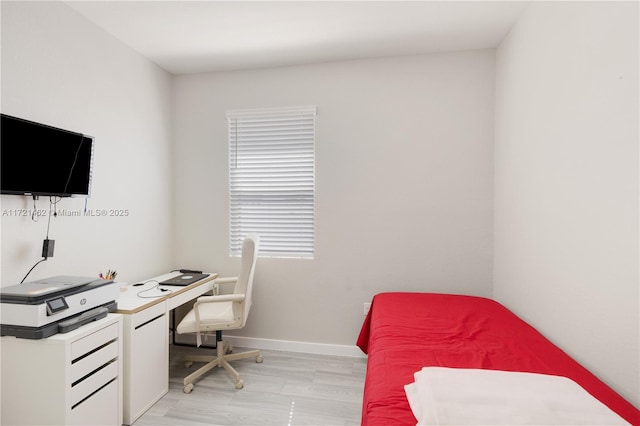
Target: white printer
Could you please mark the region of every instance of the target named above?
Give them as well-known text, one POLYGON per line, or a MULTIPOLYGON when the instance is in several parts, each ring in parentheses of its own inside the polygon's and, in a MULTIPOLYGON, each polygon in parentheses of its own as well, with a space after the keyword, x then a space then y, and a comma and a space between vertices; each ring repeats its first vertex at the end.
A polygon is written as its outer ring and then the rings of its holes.
POLYGON ((46 338, 59 332, 64 333, 79 327, 84 324, 102 318, 117 308, 117 302, 119 295, 119 286, 112 281, 88 277, 66 276, 57 276, 12 286, 0 288, 0 335, 6 335, 32 339, 46 338))

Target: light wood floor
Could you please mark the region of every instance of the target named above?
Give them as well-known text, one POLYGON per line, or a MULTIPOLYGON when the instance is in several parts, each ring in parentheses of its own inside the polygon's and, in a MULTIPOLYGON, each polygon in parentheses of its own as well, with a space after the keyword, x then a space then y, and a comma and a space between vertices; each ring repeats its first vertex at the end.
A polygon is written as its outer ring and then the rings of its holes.
MULTIPOLYGON (((271 351, 261 351, 265 361, 259 365, 254 359, 239 360, 232 363, 244 380, 244 390, 235 390, 235 383, 224 369, 217 368, 196 382, 191 394, 183 394, 182 379, 201 364, 196 363, 189 369, 185 368, 181 355, 186 351, 193 353, 195 348, 180 346, 172 346, 170 360, 170 379, 169 392, 133 424, 134 426, 179 425, 333 425, 360 425, 362 394, 367 359, 346 357, 316 355, 271 351)), ((234 352, 240 352, 243 348, 234 348, 234 352)))

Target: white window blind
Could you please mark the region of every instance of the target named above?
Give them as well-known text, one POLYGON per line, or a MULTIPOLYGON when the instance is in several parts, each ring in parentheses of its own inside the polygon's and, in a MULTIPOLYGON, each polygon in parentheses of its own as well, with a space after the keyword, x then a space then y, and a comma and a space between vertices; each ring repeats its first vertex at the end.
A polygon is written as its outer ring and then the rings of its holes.
POLYGON ((243 240, 247 234, 254 233, 260 235, 260 254, 264 256, 313 258, 315 242, 315 204, 314 200, 315 184, 315 124, 316 106, 295 108, 233 111, 227 112, 229 131, 230 255, 240 255, 243 240))

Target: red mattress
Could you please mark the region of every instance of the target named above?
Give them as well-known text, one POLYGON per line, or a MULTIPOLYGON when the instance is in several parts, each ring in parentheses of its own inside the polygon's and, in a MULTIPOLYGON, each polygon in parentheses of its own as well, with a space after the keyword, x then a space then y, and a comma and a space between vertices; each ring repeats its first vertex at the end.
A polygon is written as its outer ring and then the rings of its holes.
POLYGON ((469 296, 425 293, 383 293, 375 296, 356 343, 368 356, 362 413, 362 425, 416 425, 416 420, 409 406, 403 387, 413 381, 413 374, 425 366, 438 366, 458 368, 476 368, 549 374, 569 377, 598 399, 633 425, 640 425, 640 411, 544 337, 540 333, 497 302, 484 298, 469 296))

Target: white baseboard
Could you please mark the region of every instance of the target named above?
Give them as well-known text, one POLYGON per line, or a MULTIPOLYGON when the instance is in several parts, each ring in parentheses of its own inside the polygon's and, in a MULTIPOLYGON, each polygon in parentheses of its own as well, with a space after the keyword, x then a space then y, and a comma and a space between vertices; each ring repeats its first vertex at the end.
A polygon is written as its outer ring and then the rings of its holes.
POLYGON ((356 346, 328 344, 305 342, 281 340, 225 335, 223 339, 235 346, 251 348, 291 352, 352 357, 363 358, 367 356, 356 346))

